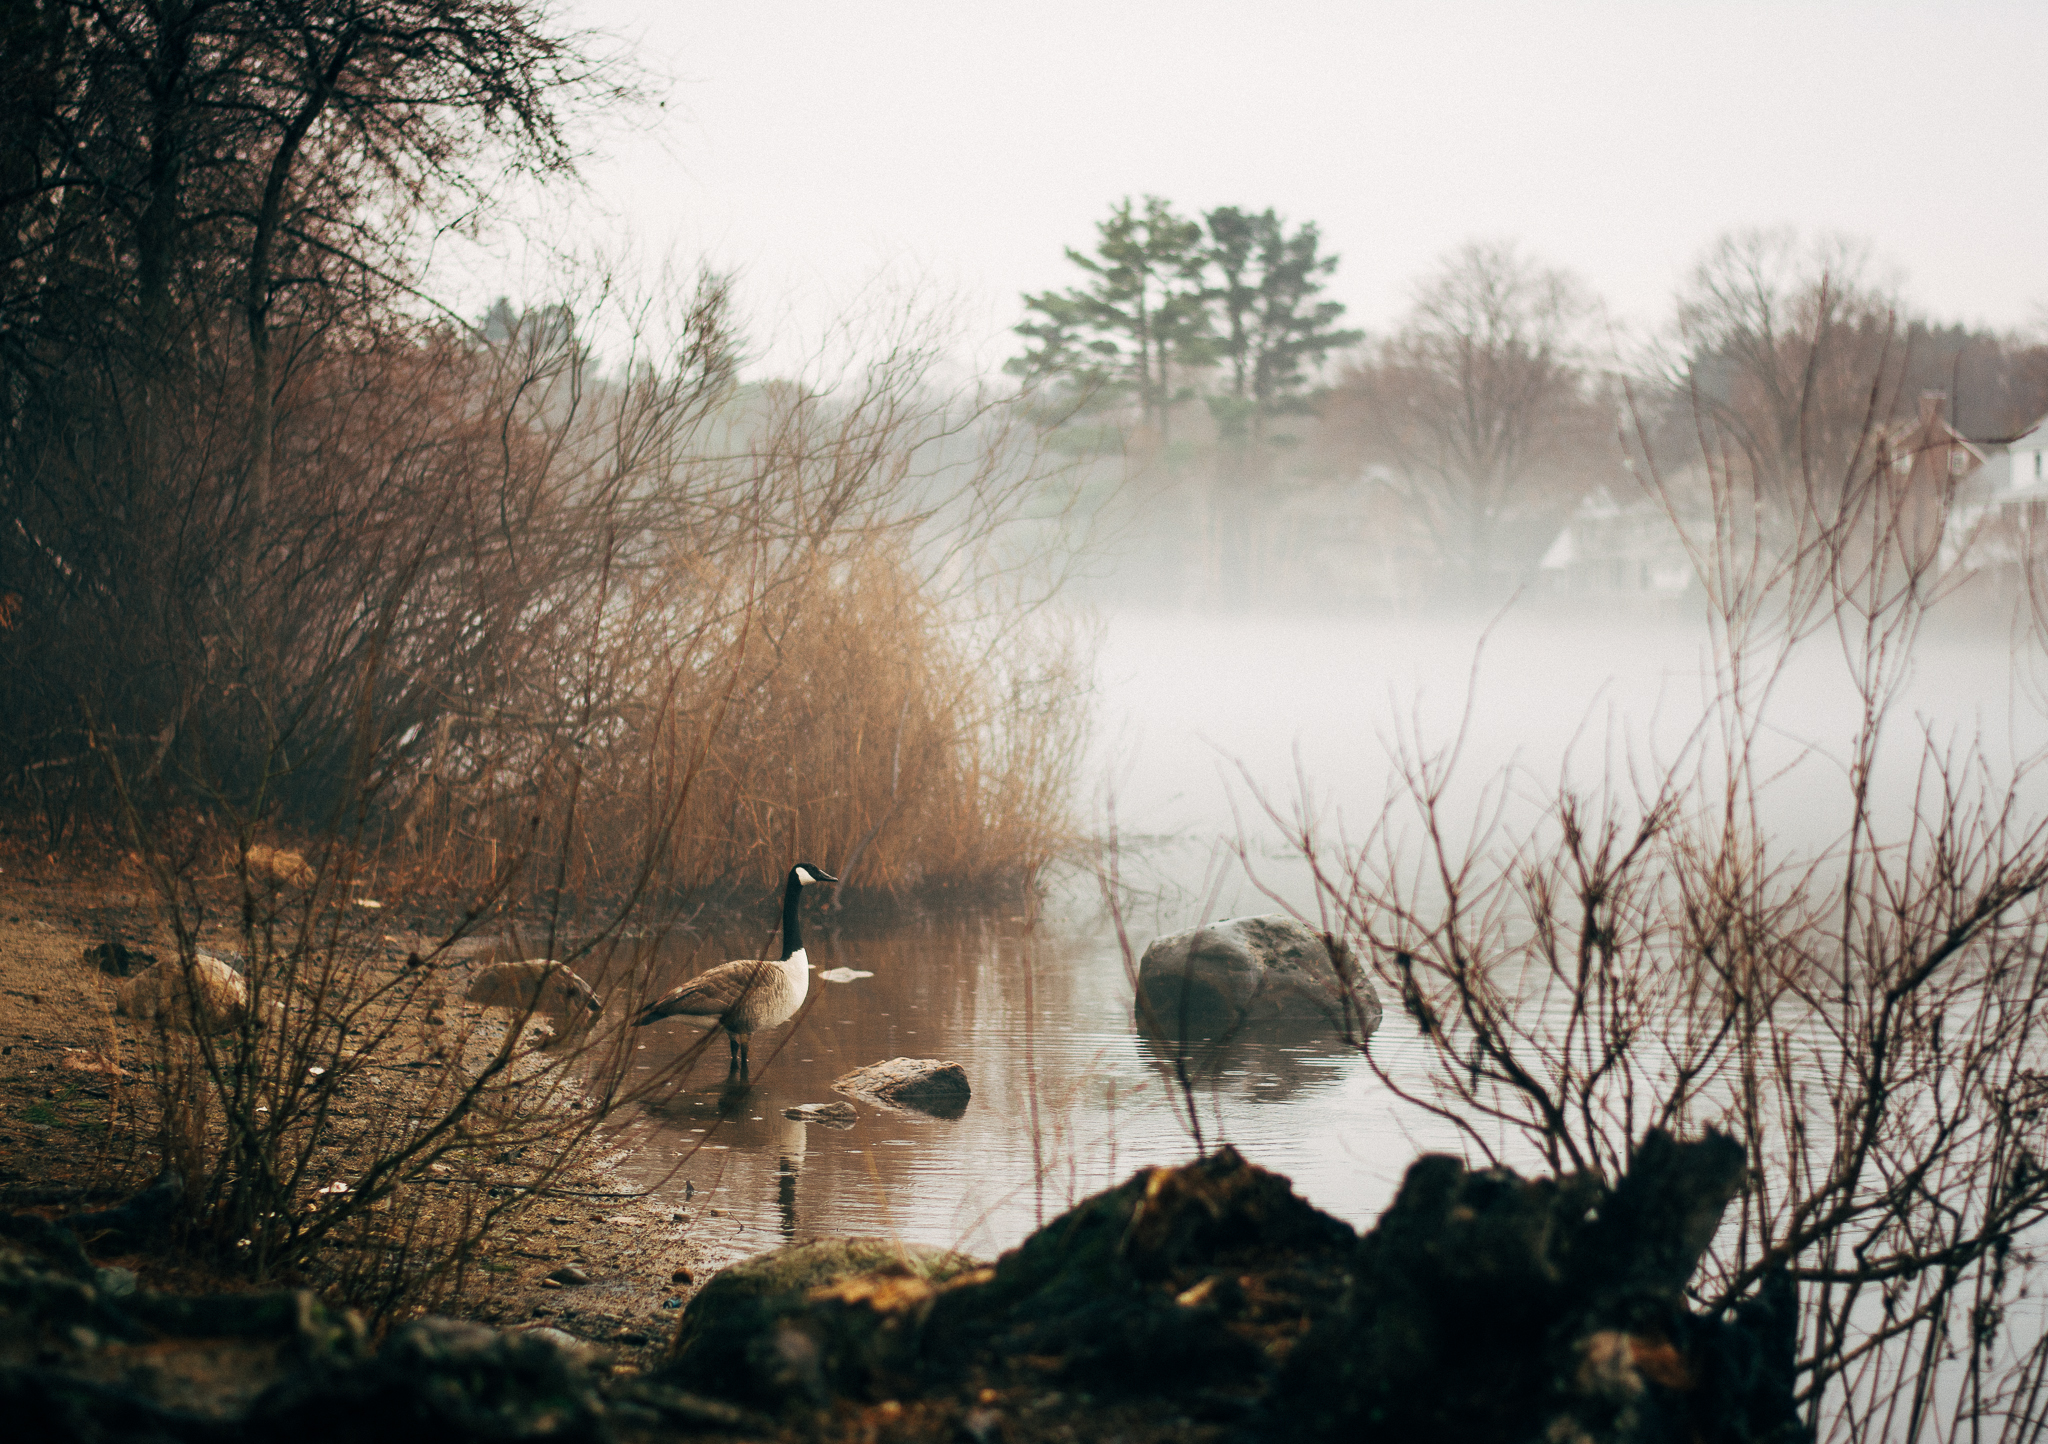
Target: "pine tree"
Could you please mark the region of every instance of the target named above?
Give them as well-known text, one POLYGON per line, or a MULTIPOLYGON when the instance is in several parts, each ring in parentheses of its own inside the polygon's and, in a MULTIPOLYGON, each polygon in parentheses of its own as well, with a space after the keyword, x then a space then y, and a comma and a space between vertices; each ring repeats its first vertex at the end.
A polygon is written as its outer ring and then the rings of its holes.
POLYGON ((1220 348, 1230 370, 1230 391, 1209 401, 1224 434, 1266 440, 1268 422, 1278 415, 1304 412, 1311 365, 1322 361, 1331 351, 1359 343, 1364 332, 1336 328, 1345 308, 1341 302, 1317 299, 1338 262, 1337 256, 1320 254, 1319 229, 1308 222, 1290 231, 1272 209, 1253 214, 1236 207, 1221 207, 1203 215, 1209 234, 1207 258, 1222 282, 1207 293, 1221 312, 1220 348))
POLYGON ((1134 397, 1145 421, 1167 436, 1171 406, 1185 395, 1187 374, 1212 363, 1215 352, 1203 275, 1207 261, 1201 223, 1177 216, 1164 198, 1145 196, 1142 209, 1126 197, 1098 227, 1098 242, 1092 255, 1068 247, 1065 255, 1092 278, 1087 286, 1025 297, 1026 309, 1035 314, 1015 328, 1032 346, 1006 369, 1029 380, 1056 380, 1076 387, 1095 405, 1134 397))

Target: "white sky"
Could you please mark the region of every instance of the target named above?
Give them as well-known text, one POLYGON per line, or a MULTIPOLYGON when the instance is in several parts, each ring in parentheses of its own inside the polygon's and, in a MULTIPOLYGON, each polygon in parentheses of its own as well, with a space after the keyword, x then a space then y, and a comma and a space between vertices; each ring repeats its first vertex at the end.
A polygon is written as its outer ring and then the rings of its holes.
MULTIPOLYGON (((2048 3, 1743 3, 1236 3, 764 0, 703 4, 569 0, 567 19, 628 37, 644 65, 673 78, 665 107, 595 133, 586 190, 543 227, 575 245, 737 268, 767 364, 875 290, 912 284, 951 297, 968 348, 991 362, 1011 353, 1020 292, 1072 283, 1062 246, 1086 246, 1114 198, 1159 193, 1189 212, 1230 202, 1316 222, 1342 261, 1333 289, 1360 325, 1385 328, 1400 312, 1408 284, 1446 249, 1471 236, 1508 236, 1582 275, 1626 323, 1655 324, 1680 273, 1711 238, 1730 226, 1785 223, 1860 235, 1903 279, 1909 300, 1939 318, 2039 330, 2048 314, 2048 3)), ((532 258, 468 268, 462 289, 547 299, 532 258)))

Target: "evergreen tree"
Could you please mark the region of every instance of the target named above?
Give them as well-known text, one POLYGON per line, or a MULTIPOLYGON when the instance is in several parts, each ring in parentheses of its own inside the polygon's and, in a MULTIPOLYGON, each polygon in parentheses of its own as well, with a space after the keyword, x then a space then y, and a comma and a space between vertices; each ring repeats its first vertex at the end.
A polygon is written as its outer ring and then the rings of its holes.
POLYGON ((1148 195, 1140 208, 1126 197, 1098 227, 1098 242, 1092 255, 1068 247, 1065 255, 1091 277, 1087 286, 1025 297, 1029 318, 1015 329, 1032 345, 1006 369, 1029 380, 1059 379, 1079 387, 1095 403, 1134 397, 1144 420, 1166 436, 1171 405, 1186 392, 1175 384, 1214 359, 1207 291, 1202 280, 1207 261, 1201 223, 1178 216, 1166 200, 1148 195))
POLYGON ((1203 216, 1210 237, 1206 256, 1221 280, 1208 294, 1221 312, 1221 351, 1230 368, 1230 391, 1209 402, 1224 434, 1265 440, 1267 423, 1277 415, 1305 412, 1310 367, 1334 350, 1359 343, 1364 332, 1336 328, 1345 308, 1341 302, 1317 299, 1337 264, 1337 256, 1320 254, 1320 235, 1314 222, 1289 230, 1272 209, 1253 214, 1236 207, 1221 207, 1203 216))

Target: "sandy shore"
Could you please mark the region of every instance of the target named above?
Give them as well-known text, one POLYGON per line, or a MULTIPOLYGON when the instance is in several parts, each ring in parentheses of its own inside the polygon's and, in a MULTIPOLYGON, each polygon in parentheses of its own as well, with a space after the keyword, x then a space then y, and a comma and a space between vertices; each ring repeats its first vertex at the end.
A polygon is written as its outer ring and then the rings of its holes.
MULTIPOLYGON (((118 863, 90 876, 15 853, 0 866, 0 1212, 27 1208, 53 1214, 115 1199, 144 1186, 158 1171, 155 1089, 147 1070, 154 1049, 147 1026, 115 1013, 114 981, 82 960, 88 946, 111 940, 169 957, 176 949, 138 867, 118 863)), ((544 1323, 607 1347, 629 1368, 665 1346, 683 1303, 706 1274, 707 1251, 691 1237, 695 1219, 618 1191, 604 1171, 604 1147, 596 1149, 594 1163, 559 1179, 532 1209, 491 1236, 459 1293, 441 1311, 496 1324, 544 1323), (584 1286, 556 1287, 545 1276, 572 1264, 591 1280, 584 1286)), ((431 906, 385 896, 383 909, 351 916, 343 946, 380 951, 393 960, 451 923, 431 906)), ((141 1255, 97 1260, 133 1269, 152 1287, 217 1289, 234 1285, 187 1260, 141 1255)), ((211 909, 198 937, 201 948, 232 955, 239 937, 223 907, 211 909)))

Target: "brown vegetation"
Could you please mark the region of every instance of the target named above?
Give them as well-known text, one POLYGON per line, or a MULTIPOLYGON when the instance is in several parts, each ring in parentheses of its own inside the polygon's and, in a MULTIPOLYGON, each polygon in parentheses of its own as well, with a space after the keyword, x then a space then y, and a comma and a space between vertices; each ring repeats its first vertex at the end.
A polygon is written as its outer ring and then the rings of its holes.
POLYGON ((420 1307, 473 1265, 481 1242, 576 1167, 623 1092, 623 1037, 607 1027, 543 1050, 525 1005, 501 1021, 461 1008, 463 937, 508 908, 539 918, 542 948, 613 993, 646 987, 660 938, 690 894, 771 885, 796 853, 828 858, 869 894, 1029 885, 1066 834, 1066 794, 1085 723, 1085 640, 1045 621, 1058 509, 1000 409, 935 386, 936 338, 910 322, 829 376, 742 386, 724 282, 713 276, 637 309, 596 284, 589 295, 471 325, 421 317, 419 233, 472 220, 496 173, 565 171, 570 120, 629 91, 530 7, 410 0, 339 6, 82 6, 47 0, 0 36, 0 77, 29 102, 0 121, 0 310, 0 669, 10 681, 0 732, 0 810, 42 852, 108 840, 140 866, 166 936, 153 982, 130 987, 151 1019, 155 1154, 185 1189, 175 1232, 202 1257, 255 1278, 311 1276, 383 1319, 420 1307), (383 942, 373 888, 443 902, 402 946, 383 942))

